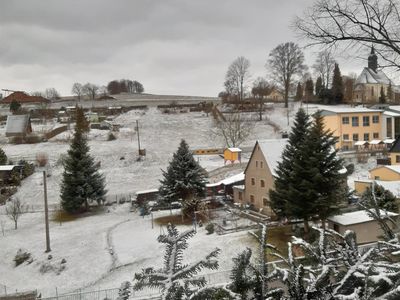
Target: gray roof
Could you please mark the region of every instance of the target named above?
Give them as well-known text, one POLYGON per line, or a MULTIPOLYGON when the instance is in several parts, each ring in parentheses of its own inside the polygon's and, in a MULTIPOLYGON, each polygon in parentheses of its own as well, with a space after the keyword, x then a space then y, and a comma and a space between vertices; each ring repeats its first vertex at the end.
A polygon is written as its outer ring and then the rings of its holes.
POLYGON ((6 130, 6 135, 9 134, 23 134, 27 132, 28 127, 30 123, 30 116, 28 115, 11 115, 7 117, 6 130))
POLYGON ((389 84, 390 80, 385 73, 379 70, 380 71, 374 72, 372 69, 365 67, 357 79, 355 83, 356 85, 359 84, 389 84))

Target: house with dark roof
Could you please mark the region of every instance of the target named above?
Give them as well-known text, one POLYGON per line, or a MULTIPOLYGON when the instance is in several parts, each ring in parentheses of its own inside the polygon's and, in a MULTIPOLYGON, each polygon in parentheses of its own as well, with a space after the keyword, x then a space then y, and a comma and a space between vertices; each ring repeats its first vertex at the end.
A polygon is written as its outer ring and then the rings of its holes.
POLYGON ((400 88, 393 83, 387 76, 383 71, 378 69, 378 59, 373 46, 372 46, 370 54, 368 57, 368 66, 363 69, 361 73, 358 77, 355 82, 353 94, 353 101, 360 103, 378 103, 381 93, 381 89, 382 87, 387 98, 387 102, 393 102, 400 99, 400 88), (392 95, 390 99, 390 88, 392 95))
POLYGON ((7 117, 6 130, 6 137, 24 137, 31 133, 32 133, 32 129, 30 117, 29 115, 10 115, 7 117))
POLYGON ((9 104, 15 101, 21 104, 21 105, 26 104, 41 104, 48 103, 51 101, 41 96, 32 96, 24 92, 20 91, 16 91, 4 98, 0 101, 1 104, 9 104))

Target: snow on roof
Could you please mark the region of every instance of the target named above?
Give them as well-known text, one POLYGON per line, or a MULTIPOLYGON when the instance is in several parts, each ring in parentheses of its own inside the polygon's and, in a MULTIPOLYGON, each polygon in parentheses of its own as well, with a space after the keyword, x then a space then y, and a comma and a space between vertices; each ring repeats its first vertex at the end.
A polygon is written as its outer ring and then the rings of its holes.
POLYGON ((232 187, 235 189, 244 190, 245 189, 245 185, 236 185, 232 187))
MULTIPOLYGON (((368 215, 368 213, 364 210, 359 210, 361 211, 357 211, 334 216, 328 217, 328 220, 341 225, 351 225, 368 222, 373 221, 374 221, 374 219, 368 215)), ((391 217, 396 216, 399 214, 391 212, 385 212, 384 210, 380 210, 381 214, 381 215, 385 215, 387 213, 387 215, 391 217)))
POLYGON ((157 189, 150 189, 148 190, 137 191, 136 194, 137 195, 143 194, 154 193, 159 192, 159 190, 157 189))
POLYGON ((372 113, 380 112, 384 111, 380 109, 375 109, 364 107, 360 107, 342 106, 319 106, 320 111, 321 109, 322 115, 326 115, 327 113, 325 112, 329 112, 337 114, 342 113, 372 113))
POLYGON ((395 112, 391 111, 386 111, 385 110, 384 115, 395 117, 396 117, 400 116, 400 113, 395 112))
POLYGON ((376 140, 371 140, 369 143, 369 144, 374 145, 380 144, 383 142, 380 140, 374 139, 376 140))
POLYGON ((393 143, 394 141, 395 143, 395 139, 386 139, 382 142, 389 144, 393 143))
POLYGON ((263 153, 265 159, 271 171, 272 175, 276 176, 276 174, 275 170, 281 158, 282 153, 287 143, 288 139, 273 139, 269 140, 262 140, 258 141, 258 144, 262 153, 263 153))
POLYGON ((369 143, 366 141, 358 141, 353 144, 356 146, 361 146, 369 143))
POLYGON ((241 152, 243 151, 239 148, 229 148, 227 149, 231 152, 241 152))
POLYGON ((242 181, 246 178, 245 177, 244 172, 241 172, 241 173, 231 176, 222 180, 218 182, 206 184, 207 187, 213 187, 223 185, 230 185, 237 182, 242 181))
POLYGON ((400 181, 385 181, 379 180, 363 179, 359 179, 354 181, 356 182, 371 183, 376 182, 374 183, 381 186, 385 189, 389 191, 398 198, 400 198, 400 181))
POLYGON ((12 171, 16 166, 14 165, 0 165, 0 171, 12 171))
POLYGON ((395 172, 400 173, 400 165, 385 165, 387 166, 382 166, 388 168, 394 171, 395 172))
POLYGON ((26 133, 26 130, 29 124, 29 115, 9 115, 7 118, 6 129, 6 133, 10 134, 11 133, 26 133))
POLYGON ((384 72, 380 71, 374 72, 372 69, 365 67, 357 79, 355 83, 356 85, 359 84, 389 84, 390 80, 384 72))

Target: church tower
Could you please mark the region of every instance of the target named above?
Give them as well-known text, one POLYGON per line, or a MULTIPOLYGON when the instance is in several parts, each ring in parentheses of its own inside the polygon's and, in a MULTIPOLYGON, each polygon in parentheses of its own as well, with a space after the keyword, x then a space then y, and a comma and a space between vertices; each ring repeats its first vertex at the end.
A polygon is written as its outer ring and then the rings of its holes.
POLYGON ((370 55, 368 57, 368 67, 376 73, 377 71, 378 64, 377 59, 377 55, 375 53, 374 46, 372 46, 370 55))

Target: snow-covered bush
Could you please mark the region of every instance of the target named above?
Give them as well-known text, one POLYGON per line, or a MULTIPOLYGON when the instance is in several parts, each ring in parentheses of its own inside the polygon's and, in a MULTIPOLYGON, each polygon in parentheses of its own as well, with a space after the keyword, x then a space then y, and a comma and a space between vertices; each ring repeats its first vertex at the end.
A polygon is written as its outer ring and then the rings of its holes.
POLYGON ((128 300, 131 294, 131 288, 132 286, 130 282, 126 281, 122 283, 119 289, 118 297, 117 300, 128 300))
POLYGON ((111 132, 109 134, 108 132, 107 141, 111 141, 116 140, 116 136, 111 132))
POLYGON ((18 249, 18 250, 14 258, 15 266, 18 266, 26 261, 27 261, 31 258, 31 254, 27 251, 22 249, 18 249))
POLYGON ((208 223, 205 228, 207 232, 207 234, 213 234, 215 229, 214 226, 214 224, 212 223, 208 223))

